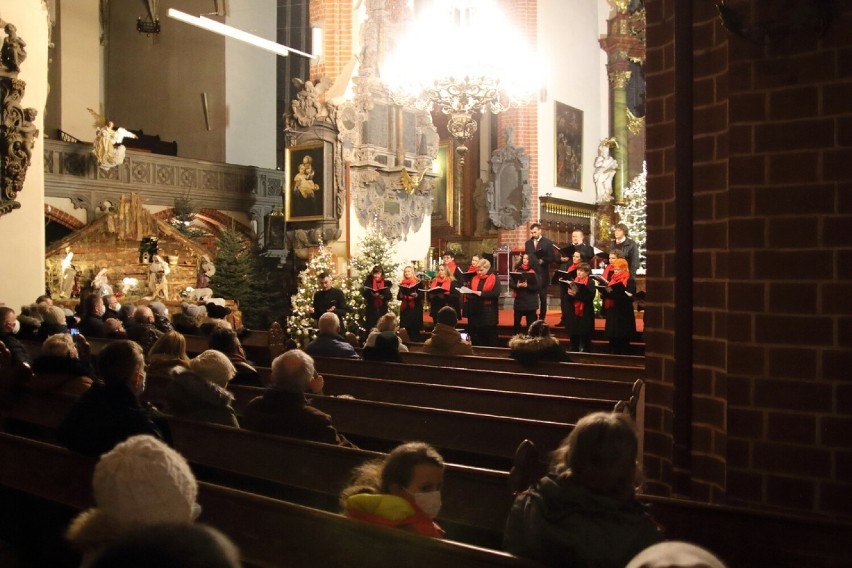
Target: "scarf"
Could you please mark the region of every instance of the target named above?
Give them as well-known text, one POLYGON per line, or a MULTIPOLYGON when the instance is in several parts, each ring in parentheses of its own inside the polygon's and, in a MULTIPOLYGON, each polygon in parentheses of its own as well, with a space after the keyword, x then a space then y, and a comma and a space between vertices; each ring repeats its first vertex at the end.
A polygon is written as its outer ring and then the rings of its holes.
MULTIPOLYGON (((415 307, 416 302, 416 298, 412 295, 406 295, 402 297, 402 301, 400 309, 403 310, 415 307)), ((416 277, 409 278, 405 278, 400 282, 400 286, 409 287, 416 285, 418 281, 416 277)))
MULTIPOLYGON (((585 312, 585 302, 579 299, 575 296, 573 301, 574 309, 575 316, 582 318, 585 312)), ((574 282, 579 286, 580 285, 587 286, 588 282, 588 276, 582 278, 575 278, 574 282)))
POLYGON ((602 277, 606 280, 609 281, 613 274, 614 267, 610 264, 605 267, 603 274, 602 273, 602 277))
POLYGON ((451 278, 443 278, 435 277, 430 284, 430 288, 439 287, 443 288, 447 294, 450 292, 451 282, 452 282, 451 278))
POLYGON ((472 278, 471 286, 470 287, 474 290, 485 292, 491 291, 494 287, 496 282, 496 278, 494 274, 487 274, 483 277, 478 274, 472 278), (480 287, 480 282, 482 284, 480 287))
MULTIPOLYGON (((629 272, 622 272, 617 274, 613 273, 608 281, 608 286, 611 286, 615 284, 622 284, 626 287, 628 281, 630 277, 629 272)), ((604 303, 604 307, 608 309, 615 306, 615 301, 610 298, 605 298, 604 303)))
MULTIPOLYGON (((384 278, 380 277, 379 278, 373 277, 372 280, 372 288, 374 292, 385 289, 385 285, 384 278)), ((381 308, 384 302, 383 296, 373 297, 372 304, 374 308, 381 308)))

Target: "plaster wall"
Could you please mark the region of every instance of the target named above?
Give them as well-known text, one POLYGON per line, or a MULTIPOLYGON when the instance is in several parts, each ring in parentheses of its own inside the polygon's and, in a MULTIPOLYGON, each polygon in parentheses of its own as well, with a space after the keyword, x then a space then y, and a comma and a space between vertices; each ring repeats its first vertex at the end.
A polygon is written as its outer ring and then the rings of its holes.
POLYGON ((39 112, 35 122, 42 134, 36 140, 32 155, 32 162, 28 170, 23 190, 18 195, 17 199, 21 204, 21 208, 0 217, 0 241, 6 245, 0 248, 0 266, 4 267, 0 273, 0 301, 18 310, 22 305, 31 303, 36 297, 44 292, 44 258, 45 250, 43 234, 44 216, 44 174, 43 149, 44 111, 47 97, 48 17, 47 9, 41 0, 17 0, 13 2, 3 2, 0 12, 2 19, 15 25, 19 36, 26 41, 27 58, 22 65, 19 78, 27 83, 22 103, 24 107, 35 107, 39 112))
MULTIPOLYGON (((226 103, 225 132, 225 161, 230 164, 276 168, 276 129, 283 128, 282 119, 276 112, 276 60, 278 56, 272 53, 233 39, 225 39, 225 99, 226 103)), ((274 2, 231 2, 226 23, 241 30, 275 41, 277 29, 277 10, 274 2)), ((288 57, 303 57, 291 53, 288 57)))
MULTIPOLYGON (((60 89, 61 96, 60 129, 83 141, 90 141, 94 139, 93 118, 87 108, 103 113, 100 35, 98 0, 77 0, 73 2, 63 1, 57 6, 61 13, 58 33, 60 49, 53 57, 59 57, 61 70, 60 89)), ((52 138, 55 133, 48 133, 52 138)))
MULTIPOLYGON (((430 245, 431 235, 429 228, 431 224, 431 215, 427 215, 424 220, 419 232, 415 233, 410 231, 405 237, 396 244, 393 258, 403 267, 415 260, 425 260, 430 245)), ((360 255, 360 244, 366 234, 366 229, 357 220, 357 212, 352 205, 349 212, 349 219, 352 220, 349 229, 349 236, 351 244, 351 253, 353 257, 360 255)), ((401 273, 387 276, 397 283, 401 276, 401 273)))
POLYGON ((606 57, 598 42, 600 35, 606 33, 606 23, 610 10, 608 0, 538 0, 539 11, 538 26, 538 43, 541 54, 547 97, 537 105, 538 143, 538 196, 550 193, 555 197, 585 203, 594 203, 596 198, 593 180, 594 161, 599 141, 608 136, 609 129, 606 57), (555 187, 555 101, 583 110, 583 139, 581 191, 555 187))

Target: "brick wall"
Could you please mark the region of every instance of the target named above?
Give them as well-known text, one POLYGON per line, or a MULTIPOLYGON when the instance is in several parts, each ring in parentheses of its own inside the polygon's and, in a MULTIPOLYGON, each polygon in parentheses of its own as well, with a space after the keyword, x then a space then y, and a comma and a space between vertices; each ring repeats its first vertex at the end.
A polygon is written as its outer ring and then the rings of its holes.
MULTIPOLYGON (((852 300, 850 296, 852 245, 846 237, 852 218, 852 85, 852 8, 835 3, 839 11, 822 40, 810 29, 795 29, 760 47, 723 30, 712 3, 693 3, 693 219, 676 219, 675 77, 673 0, 648 0, 648 191, 649 289, 645 333, 649 375, 645 468, 650 490, 666 494, 675 486, 673 469, 674 373, 675 316, 674 273, 678 258, 691 253, 693 265, 692 385, 689 495, 704 500, 773 507, 809 513, 852 515, 852 418, 852 300), (690 252, 674 239, 677 225, 692 222, 694 242, 690 252)), ((790 14, 773 12, 783 3, 734 1, 727 3, 749 22, 781 20, 790 14)))
POLYGON ((316 80, 324 76, 335 79, 352 56, 352 43, 353 39, 352 20, 352 3, 347 0, 310 0, 310 20, 312 27, 321 24, 325 31, 323 35, 324 52, 320 62, 311 64, 311 79, 316 80))

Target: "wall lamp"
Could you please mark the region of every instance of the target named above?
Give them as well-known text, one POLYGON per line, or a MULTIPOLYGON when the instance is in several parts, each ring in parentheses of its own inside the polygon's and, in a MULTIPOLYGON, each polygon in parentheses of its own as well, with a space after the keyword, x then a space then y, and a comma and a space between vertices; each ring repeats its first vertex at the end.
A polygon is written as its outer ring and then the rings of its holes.
POLYGON ((219 22, 215 20, 202 16, 198 17, 171 8, 167 11, 169 17, 188 24, 225 36, 244 42, 274 53, 281 56, 287 56, 290 52, 310 58, 316 57, 308 53, 297 50, 219 22))

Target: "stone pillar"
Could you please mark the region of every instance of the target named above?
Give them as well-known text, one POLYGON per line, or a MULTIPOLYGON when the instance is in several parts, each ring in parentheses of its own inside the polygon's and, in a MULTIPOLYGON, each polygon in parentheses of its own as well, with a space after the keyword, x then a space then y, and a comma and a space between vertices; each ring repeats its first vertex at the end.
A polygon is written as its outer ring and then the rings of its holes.
POLYGON ((626 86, 631 74, 629 70, 622 68, 622 64, 626 64, 626 61, 619 64, 610 65, 609 78, 612 91, 613 118, 612 122, 613 136, 618 144, 614 149, 614 156, 618 163, 618 168, 614 177, 613 190, 614 200, 617 205, 622 202, 623 190, 629 182, 627 169, 629 156, 627 118, 627 103, 626 86))

